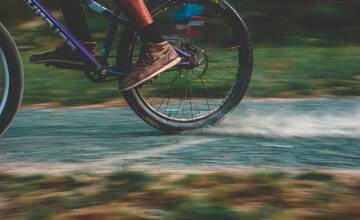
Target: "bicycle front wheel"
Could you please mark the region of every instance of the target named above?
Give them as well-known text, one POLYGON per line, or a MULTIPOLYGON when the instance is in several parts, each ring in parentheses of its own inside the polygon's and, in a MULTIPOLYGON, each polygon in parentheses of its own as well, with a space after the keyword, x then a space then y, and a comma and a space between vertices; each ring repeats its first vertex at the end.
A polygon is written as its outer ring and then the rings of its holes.
MULTIPOLYGON (((164 73, 157 79, 139 88, 123 93, 132 108, 141 118, 153 126, 167 132, 174 132, 211 126, 220 121, 239 104, 246 92, 250 81, 253 62, 253 54, 251 38, 247 26, 239 14, 228 2, 221 0, 216 1, 210 0, 162 0, 153 2, 150 6, 155 20, 158 24, 165 39, 174 45, 192 55, 197 60, 192 67, 186 66, 180 66, 164 73)), ((142 43, 136 36, 131 42, 132 48, 130 52, 132 63, 137 60, 141 51, 142 43)))
POLYGON ((13 40, 8 32, 0 22, 0 137, 2 136, 10 124, 14 117, 16 113, 21 102, 23 91, 23 70, 21 61, 19 53, 15 44, 13 40))

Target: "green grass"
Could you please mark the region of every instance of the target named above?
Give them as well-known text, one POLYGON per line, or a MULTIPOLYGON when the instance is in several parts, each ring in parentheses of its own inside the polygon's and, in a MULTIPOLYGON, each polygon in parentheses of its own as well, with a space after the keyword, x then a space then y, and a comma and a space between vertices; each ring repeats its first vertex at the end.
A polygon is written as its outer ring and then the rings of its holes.
MULTIPOLYGON (((360 75, 360 47, 338 47, 330 48, 308 47, 274 48, 261 47, 256 49, 255 58, 255 66, 252 81, 247 95, 251 97, 304 97, 325 96, 329 95, 334 96, 360 96, 360 90, 359 79, 360 75)), ((99 103, 119 98, 121 97, 116 82, 97 85, 93 84, 86 79, 82 73, 73 71, 51 68, 30 64, 27 59, 30 53, 23 53, 23 59, 26 77, 24 101, 26 104, 50 102, 58 103, 64 105, 79 105, 84 104, 99 103)), ((213 88, 211 93, 214 97, 224 94, 231 84, 233 77, 227 77, 219 78, 209 74, 205 78, 215 80, 208 84, 209 88, 213 88)), ((193 94, 200 96, 206 92, 199 81, 192 81, 193 94)), ((169 81, 173 75, 169 75, 152 86, 155 87, 169 81)), ((183 82, 178 83, 176 87, 179 91, 185 91, 186 85, 185 79, 183 82)), ((225 76, 229 74, 224 73, 225 76)))
POLYGON ((29 52, 22 55, 24 56, 23 60, 25 72, 25 83, 24 104, 32 104, 54 102, 63 105, 74 105, 89 104, 109 101, 120 97, 120 93, 116 82, 109 83, 100 85, 91 83, 90 81, 86 79, 84 73, 68 70, 62 70, 54 68, 47 68, 43 66, 30 64, 28 60, 29 52))
POLYGON ((255 67, 254 76, 250 90, 248 95, 257 97, 308 96, 331 95, 338 96, 356 96, 360 95, 359 77, 360 77, 360 46, 314 47, 309 46, 305 47, 297 46, 299 47, 259 48, 256 49, 255 58, 255 67))
POLYGON ((325 181, 329 181, 333 180, 334 177, 330 174, 326 173, 314 172, 304 172, 306 173, 302 173, 296 176, 296 179, 303 180, 308 180, 325 181))
POLYGON ((220 220, 218 219, 227 220, 249 220, 254 219, 250 216, 242 215, 234 211, 230 208, 224 205, 220 204, 212 203, 201 201, 192 201, 185 203, 179 207, 176 211, 172 213, 165 218, 176 220, 220 220))
MULTIPOLYGON (((253 76, 247 96, 252 97, 307 97, 330 96, 360 96, 360 90, 360 45, 314 46, 306 44, 288 47, 272 45, 256 45, 254 56, 255 60, 253 76)), ((32 28, 20 28, 14 29, 13 33, 20 48, 24 48, 22 54, 26 78, 24 100, 24 104, 53 103, 60 105, 78 105, 99 103, 122 98, 118 88, 117 82, 96 85, 87 80, 83 73, 76 71, 64 70, 32 64, 27 60, 32 52, 54 47, 62 42, 51 34, 43 25, 29 31, 25 31, 32 28)), ((210 53, 210 63, 209 70, 204 77, 210 91, 210 95, 214 97, 224 96, 231 86, 234 79, 234 51, 224 51, 215 55, 210 53), (215 69, 219 71, 210 71, 215 69)), ((207 90, 203 87, 201 80, 191 80, 193 96, 208 96, 207 90)), ((172 96, 183 96, 187 86, 187 81, 185 76, 183 79, 178 80, 172 92, 172 96)), ((165 74, 158 80, 153 82, 152 87, 142 90, 146 92, 154 91, 150 88, 156 88, 162 85, 166 85, 176 74, 165 74)), ((96 40, 101 41, 103 35, 101 22, 91 22, 96 40)), ((169 91, 165 89, 153 93, 158 95, 169 91)))

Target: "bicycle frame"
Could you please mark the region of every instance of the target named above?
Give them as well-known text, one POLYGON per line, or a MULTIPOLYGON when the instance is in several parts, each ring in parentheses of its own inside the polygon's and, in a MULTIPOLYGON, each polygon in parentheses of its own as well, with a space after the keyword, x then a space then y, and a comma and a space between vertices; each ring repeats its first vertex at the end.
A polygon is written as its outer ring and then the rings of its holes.
MULTIPOLYGON (((88 63, 89 68, 87 69, 90 71, 102 71, 105 67, 101 63, 107 60, 112 46, 113 41, 118 25, 122 25, 128 28, 135 29, 136 27, 131 22, 112 11, 104 6, 93 0, 82 0, 83 5, 85 6, 93 12, 102 16, 103 16, 112 22, 109 30, 105 39, 103 50, 102 50, 100 62, 84 47, 80 40, 75 37, 62 23, 51 14, 48 9, 44 6, 40 0, 24 0, 25 4, 34 10, 36 14, 40 16, 59 36, 63 38, 65 42, 72 50, 77 51, 83 56, 88 63)), ((190 65, 193 59, 192 55, 178 48, 174 49, 186 60, 179 64, 183 66, 190 65)), ((127 69, 124 71, 129 71, 129 67, 123 69, 127 69)))

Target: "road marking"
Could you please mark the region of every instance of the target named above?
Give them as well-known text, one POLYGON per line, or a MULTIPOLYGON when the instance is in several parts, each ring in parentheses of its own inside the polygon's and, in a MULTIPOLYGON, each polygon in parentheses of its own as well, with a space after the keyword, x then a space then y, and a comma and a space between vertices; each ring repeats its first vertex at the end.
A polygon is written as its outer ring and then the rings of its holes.
POLYGON ((101 161, 111 162, 111 163, 115 161, 117 162, 125 160, 129 161, 130 160, 137 160, 144 159, 152 157, 160 156, 160 155, 174 151, 181 150, 192 147, 196 147, 198 145, 209 143, 213 141, 215 139, 200 139, 196 140, 187 140, 174 144, 167 145, 140 151, 131 154, 118 156, 110 157, 104 159, 101 161))

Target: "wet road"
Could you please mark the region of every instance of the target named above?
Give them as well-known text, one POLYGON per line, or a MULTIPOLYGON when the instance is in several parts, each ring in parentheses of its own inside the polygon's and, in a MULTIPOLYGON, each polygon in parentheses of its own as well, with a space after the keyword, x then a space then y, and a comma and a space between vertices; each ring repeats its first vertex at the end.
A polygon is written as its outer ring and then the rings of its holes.
POLYGON ((265 167, 269 166, 302 168, 307 167, 318 167, 356 169, 360 168, 360 99, 310 99, 308 100, 250 100, 243 102, 232 115, 217 127, 203 131, 193 131, 176 135, 166 135, 142 122, 129 108, 125 107, 97 109, 78 109, 74 108, 54 109, 27 109, 21 110, 12 126, 0 142, 0 166, 25 167, 37 166, 46 169, 51 169, 55 167, 92 168, 135 166, 173 168, 207 167, 208 168, 245 166, 265 167))

